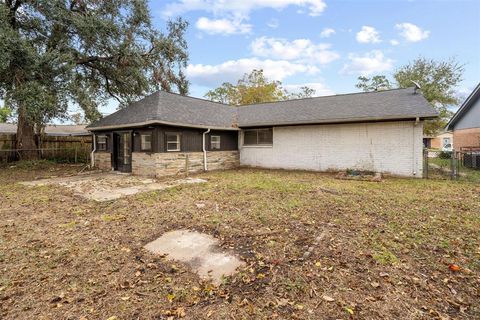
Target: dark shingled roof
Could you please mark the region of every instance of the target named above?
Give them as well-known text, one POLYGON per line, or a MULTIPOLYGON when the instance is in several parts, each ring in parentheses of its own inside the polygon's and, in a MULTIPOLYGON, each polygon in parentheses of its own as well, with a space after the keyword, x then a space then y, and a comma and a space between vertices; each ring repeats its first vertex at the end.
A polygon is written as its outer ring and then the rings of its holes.
POLYGON ((147 123, 159 123, 190 127, 236 129, 234 125, 236 114, 236 107, 226 105, 205 100, 162 91, 158 91, 114 113, 103 118, 87 127, 87 129, 92 130, 105 127, 117 127, 141 125, 147 123))
POLYGON ((432 118, 439 115, 430 105, 421 94, 415 93, 413 88, 364 93, 359 93, 301 99, 234 107, 199 99, 159 91, 119 111, 102 119, 87 128, 93 130, 127 126, 132 126, 150 123, 158 123, 205 128, 212 128, 235 129, 240 127, 303 124, 353 122, 421 118, 432 118))

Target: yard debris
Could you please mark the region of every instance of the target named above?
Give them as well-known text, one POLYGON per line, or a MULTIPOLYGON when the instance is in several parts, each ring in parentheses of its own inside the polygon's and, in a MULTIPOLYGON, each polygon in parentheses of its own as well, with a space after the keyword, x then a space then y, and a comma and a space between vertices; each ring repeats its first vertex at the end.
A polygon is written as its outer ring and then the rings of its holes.
MULTIPOLYGON (((164 192, 152 192, 108 202, 85 201, 59 185, 29 188, 15 182, 50 175, 63 176, 63 171, 29 171, 18 168, 0 170, 0 265, 0 318, 7 320, 44 317, 55 319, 69 318, 106 319, 113 316, 122 319, 314 319, 323 314, 333 319, 435 318, 478 319, 480 312, 478 308, 479 274, 478 259, 479 243, 478 186, 459 181, 454 183, 412 179, 388 179, 383 185, 336 180, 331 174, 252 169, 203 173, 197 177, 210 181, 207 188, 199 184, 177 187, 164 192), (169 256, 151 254, 142 246, 168 231, 184 229, 215 236, 219 250, 232 251, 246 264, 216 285, 198 275, 187 264, 170 260, 169 256), (461 269, 457 272, 448 269, 452 263, 461 269), (57 227, 67 225, 76 220, 75 227, 57 227), (198 208, 197 203, 204 203, 206 207, 198 208)), ((194 265, 200 261, 193 259, 188 263, 194 265)))
POLYGON ((349 170, 345 171, 337 172, 336 179, 347 180, 369 181, 374 182, 382 182, 382 174, 378 172, 360 171, 352 170, 349 170))

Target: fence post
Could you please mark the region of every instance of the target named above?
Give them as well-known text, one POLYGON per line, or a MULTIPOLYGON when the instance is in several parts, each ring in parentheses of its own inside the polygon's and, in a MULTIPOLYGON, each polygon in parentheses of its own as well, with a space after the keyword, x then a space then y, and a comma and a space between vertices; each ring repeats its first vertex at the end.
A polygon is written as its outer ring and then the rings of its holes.
POLYGON ((425 179, 428 179, 428 149, 423 149, 423 175, 425 179))
POLYGON ((75 144, 75 149, 74 162, 76 165, 77 161, 77 147, 75 144))
POLYGON ((450 163, 451 171, 451 178, 453 181, 456 177, 456 173, 455 158, 455 153, 453 150, 451 153, 451 159, 450 163))

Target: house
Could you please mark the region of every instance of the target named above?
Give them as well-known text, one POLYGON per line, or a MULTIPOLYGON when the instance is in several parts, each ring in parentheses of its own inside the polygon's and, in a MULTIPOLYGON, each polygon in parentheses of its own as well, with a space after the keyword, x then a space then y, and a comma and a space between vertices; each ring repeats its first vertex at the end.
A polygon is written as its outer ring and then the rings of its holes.
POLYGON ((465 149, 480 148, 480 82, 463 103, 448 123, 446 129, 453 132, 454 148, 457 151, 461 151, 465 149))
POLYGON ((408 88, 365 93, 358 93, 266 103, 236 107, 190 97, 159 91, 86 127, 94 134, 94 150, 92 160, 96 167, 158 177, 172 174, 246 166, 320 171, 354 169, 389 173, 397 175, 422 177, 423 121, 436 117, 437 113, 414 88, 408 88))
POLYGON ((425 148, 438 150, 445 151, 452 151, 453 149, 453 133, 451 132, 443 132, 439 134, 434 136, 425 136, 424 139, 424 146, 425 148))

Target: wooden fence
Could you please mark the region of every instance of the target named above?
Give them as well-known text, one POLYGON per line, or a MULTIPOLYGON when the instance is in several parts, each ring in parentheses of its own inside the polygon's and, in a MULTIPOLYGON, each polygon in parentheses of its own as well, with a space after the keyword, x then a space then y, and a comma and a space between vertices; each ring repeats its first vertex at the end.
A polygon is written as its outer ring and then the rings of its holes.
POLYGON ((32 150, 17 150, 15 146, 15 134, 0 134, 0 162, 10 162, 19 160, 22 152, 36 152, 40 159, 50 160, 62 162, 85 162, 89 161, 90 155, 92 148, 92 136, 42 136, 38 138, 39 142, 39 148, 32 150))

